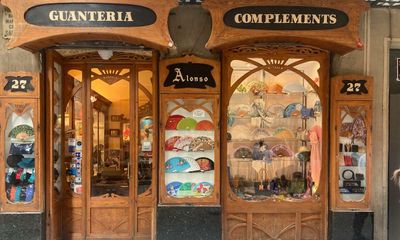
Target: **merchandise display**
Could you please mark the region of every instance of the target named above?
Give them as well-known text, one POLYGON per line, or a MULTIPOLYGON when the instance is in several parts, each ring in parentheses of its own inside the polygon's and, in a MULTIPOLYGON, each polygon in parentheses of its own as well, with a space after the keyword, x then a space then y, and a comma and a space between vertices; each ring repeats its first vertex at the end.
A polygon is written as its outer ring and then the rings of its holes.
POLYGON ((338 155, 339 171, 339 190, 342 200, 348 202, 363 200, 366 192, 366 148, 367 130, 365 121, 367 112, 366 108, 362 106, 358 106, 340 105, 341 121, 342 119, 339 132, 339 151, 338 155))
POLYGON ((33 126, 33 108, 28 106, 24 110, 22 113, 10 108, 9 107, 7 126, 5 133, 5 154, 6 158, 5 179, 5 184, 6 194, 8 202, 13 204, 22 203, 31 203, 33 200, 35 192, 35 178, 36 173, 35 162, 35 132, 33 126))
POLYGON ((214 174, 215 144, 214 140, 215 136, 214 131, 215 131, 212 114, 213 110, 213 102, 206 99, 176 99, 166 102, 168 113, 165 124, 164 162, 165 186, 167 196, 174 198, 199 198, 208 197, 212 195, 214 191, 214 174))
MULTIPOLYGON (((268 69, 256 71, 246 61, 236 60, 230 65, 233 69, 231 84, 235 84, 237 88, 231 90, 232 94, 229 100, 227 120, 227 129, 229 137, 227 141, 228 175, 232 191, 240 198, 250 201, 277 199, 285 201, 297 201, 310 198, 318 198, 319 180, 322 168, 321 158, 322 144, 322 133, 315 133, 314 129, 321 129, 322 121, 321 108, 313 109, 320 106, 320 102, 315 83, 311 83, 299 74, 289 71, 284 71, 278 74, 271 74, 268 69), (252 70, 252 74, 245 73, 252 70), (239 76, 237 80, 234 76, 239 76)), ((311 62, 306 66, 310 69, 302 69, 298 71, 311 73, 308 79, 318 78, 317 64, 311 62)), ((251 58, 252 62, 263 62, 263 59, 251 58)))

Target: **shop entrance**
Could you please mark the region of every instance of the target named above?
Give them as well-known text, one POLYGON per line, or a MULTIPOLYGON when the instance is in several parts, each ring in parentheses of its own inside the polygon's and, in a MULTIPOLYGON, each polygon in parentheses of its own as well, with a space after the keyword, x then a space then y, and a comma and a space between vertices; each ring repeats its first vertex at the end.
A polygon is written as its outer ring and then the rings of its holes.
POLYGON ((156 167, 153 163, 157 147, 154 143, 154 121, 157 112, 155 107, 156 79, 153 75, 153 52, 141 50, 120 51, 104 50, 51 50, 46 53, 47 109, 47 133, 48 137, 47 160, 48 239, 150 239, 154 226, 155 186, 156 167))

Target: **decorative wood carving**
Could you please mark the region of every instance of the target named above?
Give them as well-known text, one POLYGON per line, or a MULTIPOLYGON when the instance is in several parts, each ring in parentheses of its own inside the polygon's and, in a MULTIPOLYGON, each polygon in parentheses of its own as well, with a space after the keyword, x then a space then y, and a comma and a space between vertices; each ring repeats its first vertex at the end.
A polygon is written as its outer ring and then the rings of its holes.
POLYGON ((25 13, 33 7, 45 4, 66 3, 78 3, 115 4, 114 0, 71 0, 67 1, 63 0, 54 1, 44 0, 19 1, 9 0, 1 0, 1 3, 10 9, 14 18, 14 33, 8 45, 9 48, 22 47, 29 50, 34 51, 54 45, 68 42, 94 40, 117 41, 121 41, 133 44, 141 44, 164 51, 173 44, 168 31, 167 21, 170 10, 178 5, 177 1, 171 0, 162 1, 142 0, 133 2, 130 0, 120 0, 117 4, 125 4, 141 6, 152 10, 156 16, 155 22, 147 26, 129 27, 65 27, 41 26, 30 24, 25 20, 25 13))
POLYGON ((299 0, 295 1, 291 0, 268 1, 262 0, 239 0, 235 1, 227 0, 207 0, 202 5, 211 12, 213 24, 213 28, 211 36, 207 44, 207 48, 212 49, 216 48, 221 49, 245 43, 270 42, 282 41, 289 42, 300 42, 321 47, 327 49, 343 54, 357 48, 363 47, 359 39, 359 23, 361 15, 368 8, 368 4, 361 0, 350 0, 339 3, 335 0, 327 0, 322 3, 318 0, 299 0), (253 6, 280 6, 315 7, 332 9, 341 11, 348 15, 349 21, 346 26, 334 29, 324 30, 273 30, 236 28, 227 26, 224 22, 224 17, 227 12, 233 9, 243 7, 250 7, 253 6))
MULTIPOLYGON (((143 62, 151 62, 151 56, 130 53, 114 51, 112 57, 106 62, 124 62, 128 61, 143 62)), ((80 62, 91 62, 104 61, 95 50, 95 52, 92 51, 92 52, 77 54, 72 55, 65 58, 65 61, 80 62)))
POLYGON ((110 65, 107 65, 103 66, 99 66, 94 69, 98 69, 100 73, 94 72, 96 71, 91 70, 90 80, 92 81, 98 79, 99 79, 111 85, 121 80, 125 80, 129 82, 131 78, 131 72, 129 71, 125 71, 124 73, 124 70, 129 70, 125 68, 117 66, 110 65))

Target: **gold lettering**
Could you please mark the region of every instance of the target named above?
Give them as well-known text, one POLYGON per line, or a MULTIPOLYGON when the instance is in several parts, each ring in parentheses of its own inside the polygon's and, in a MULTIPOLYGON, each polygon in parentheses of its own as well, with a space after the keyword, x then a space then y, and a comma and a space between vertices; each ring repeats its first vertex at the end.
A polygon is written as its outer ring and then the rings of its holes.
POLYGON ((262 14, 251 14, 252 18, 252 23, 263 23, 262 20, 262 14))
POLYGON ((302 15, 304 16, 304 23, 307 24, 311 24, 311 14, 306 14, 302 15))
POLYGON ((275 22, 273 23, 282 23, 282 21, 279 16, 281 15, 279 14, 275 14, 275 22))
POLYGON ((125 21, 131 22, 135 21, 133 19, 132 12, 126 12, 125 19, 125 21))
POLYGON ((67 21, 67 17, 68 13, 67 11, 59 11, 59 20, 62 21, 67 21))
POLYGON ((274 15, 272 14, 265 14, 265 19, 266 17, 265 23, 271 23, 271 21, 274 17, 274 15))
POLYGON ((88 11, 87 14, 89 14, 89 21, 96 21, 95 17, 95 13, 97 12, 92 11, 88 11))
POLYGON ((52 21, 58 21, 58 16, 57 11, 50 11, 49 14, 49 19, 52 21))
POLYGON ((98 11, 97 14, 97 21, 106 21, 105 16, 106 13, 103 11, 98 11))
POLYGON ((287 14, 282 14, 283 17, 282 22, 285 23, 290 23, 289 16, 291 15, 287 14))
POLYGON ((106 13, 107 17, 107 21, 116 21, 115 16, 115 12, 109 11, 106 12, 107 14, 106 13))
POLYGON ((313 14, 312 17, 312 23, 315 24, 315 23, 320 24, 321 21, 320 16, 322 15, 317 15, 313 14))
POLYGON ((336 24, 337 22, 337 16, 335 14, 331 14, 330 16, 329 14, 330 24, 336 24))
POLYGON ((68 13, 68 17, 67 21, 77 21, 76 14, 75 16, 75 11, 69 11, 68 13))
POLYGON ((291 22, 294 23, 301 24, 303 23, 302 19, 302 15, 298 14, 300 15, 295 14, 291 14, 291 22))
POLYGON ((78 11, 78 18, 79 20, 77 21, 87 21, 87 17, 86 13, 82 11, 78 11))
POLYGON ((244 22, 242 23, 251 23, 251 15, 249 14, 244 14, 243 17, 242 21, 244 22))

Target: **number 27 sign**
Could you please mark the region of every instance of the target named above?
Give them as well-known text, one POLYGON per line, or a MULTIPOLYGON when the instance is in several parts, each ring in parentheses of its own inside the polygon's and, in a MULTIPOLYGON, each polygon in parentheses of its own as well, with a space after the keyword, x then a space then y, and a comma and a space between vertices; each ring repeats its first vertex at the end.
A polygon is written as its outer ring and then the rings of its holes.
POLYGON ((31 82, 33 78, 32 76, 6 76, 5 78, 7 82, 4 88, 5 91, 16 92, 23 92, 34 91, 34 88, 31 82))
POLYGON ((366 86, 366 80, 342 80, 343 86, 340 91, 341 94, 353 95, 353 94, 357 95, 368 94, 368 90, 366 86))

